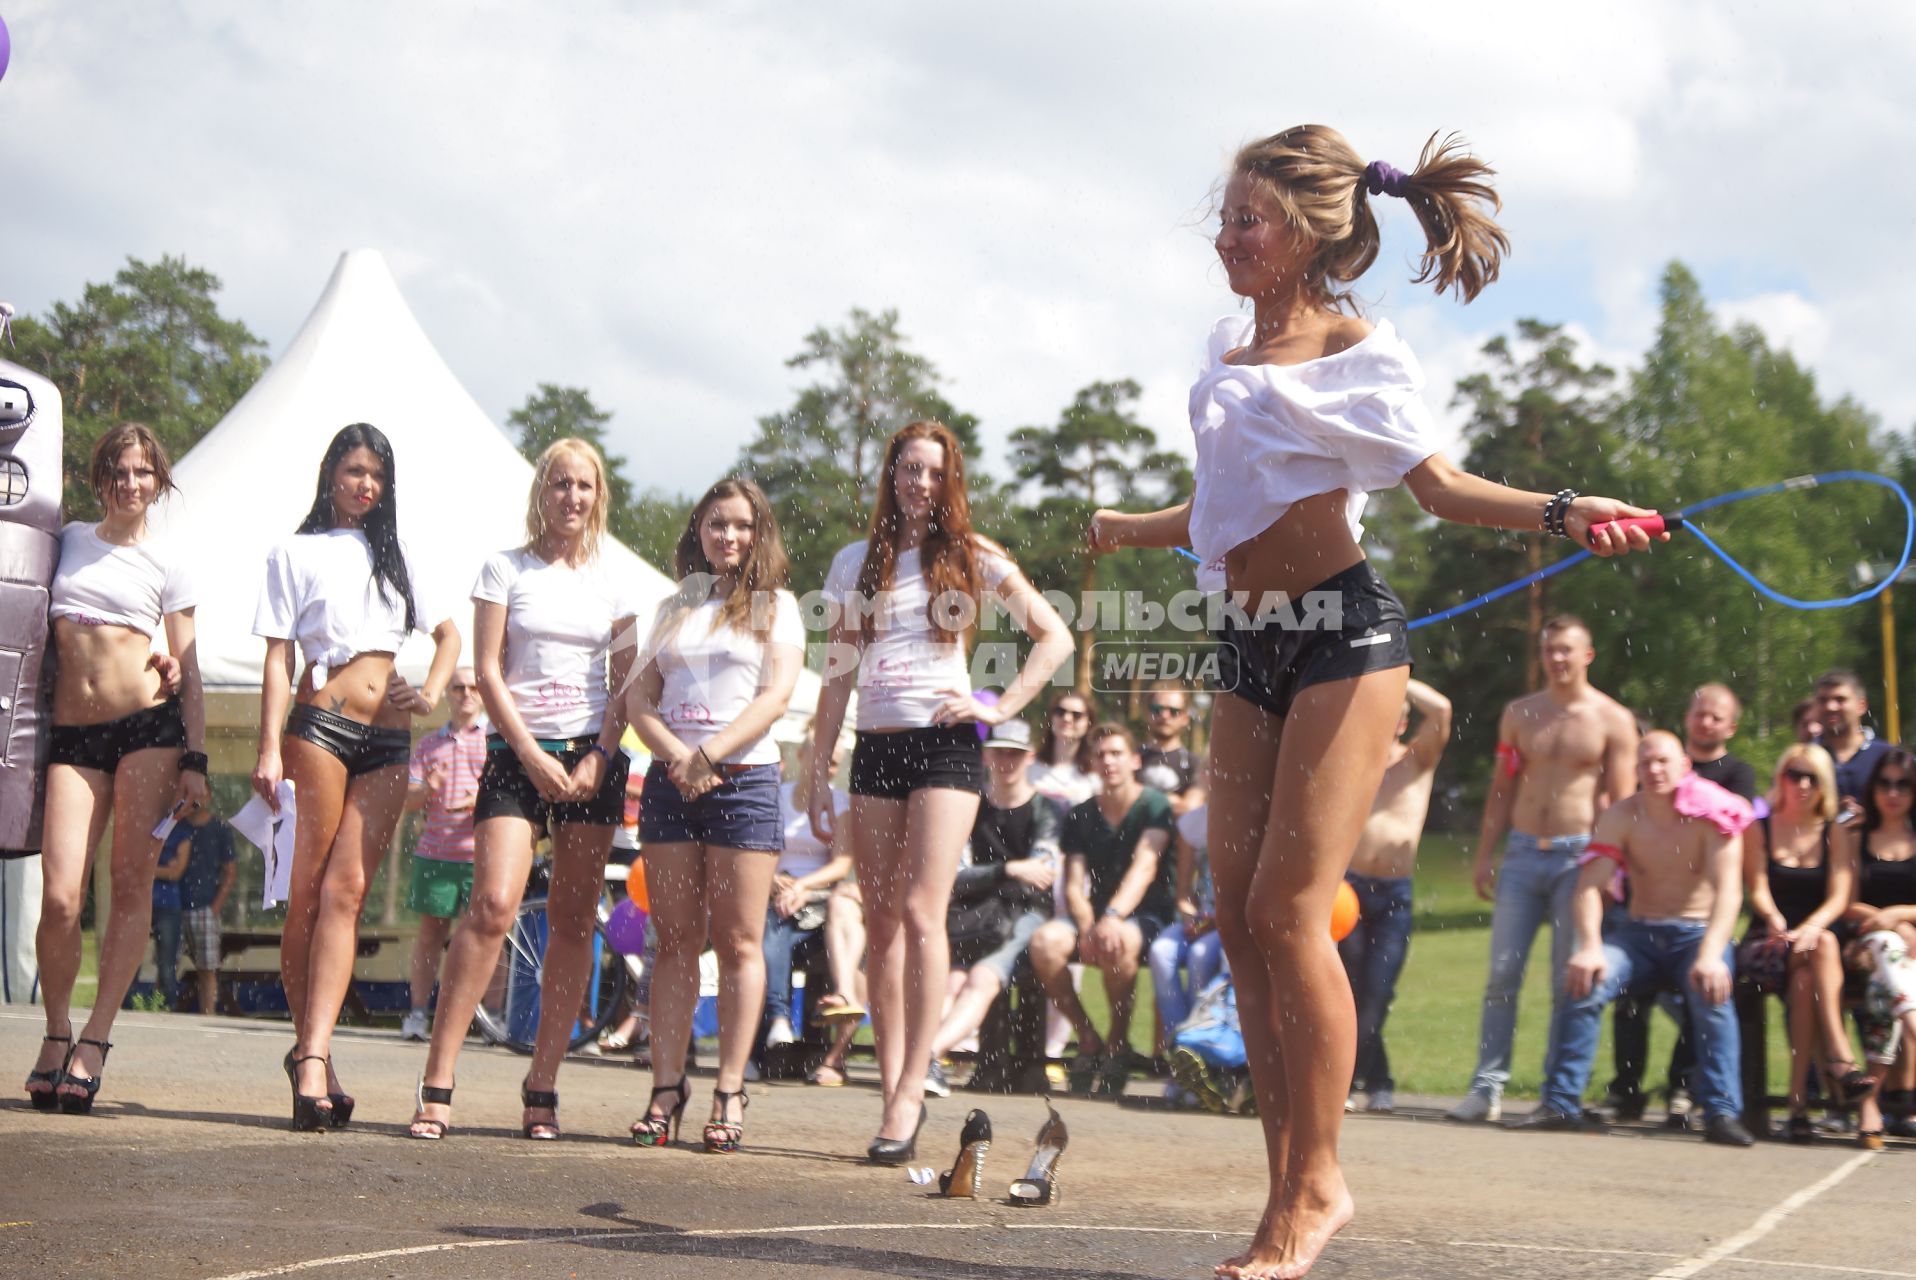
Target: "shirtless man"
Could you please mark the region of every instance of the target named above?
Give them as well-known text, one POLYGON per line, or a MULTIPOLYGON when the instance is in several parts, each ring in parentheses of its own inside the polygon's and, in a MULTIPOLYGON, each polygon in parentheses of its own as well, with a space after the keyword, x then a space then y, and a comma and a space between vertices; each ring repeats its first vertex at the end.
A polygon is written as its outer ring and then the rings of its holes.
POLYGON ((1366 1092, 1368 1111, 1388 1113, 1394 1109, 1394 1085, 1382 1032, 1408 950, 1412 918, 1412 872, 1427 815, 1435 769, 1450 736, 1452 704, 1427 684, 1411 679, 1390 760, 1346 878, 1357 894, 1360 910, 1358 922, 1339 947, 1353 989, 1357 1018, 1357 1049, 1350 1109, 1354 1109, 1355 1093, 1366 1092), (1413 708, 1421 719, 1415 735, 1407 736, 1413 708))
MULTIPOLYGON (((1682 815, 1677 806, 1679 788, 1692 767, 1677 737, 1660 731, 1645 735, 1636 757, 1641 791, 1607 809, 1599 818, 1589 857, 1578 878, 1574 912, 1578 948, 1567 962, 1564 1000, 1557 1016, 1542 1104, 1510 1128, 1543 1131, 1584 1129, 1581 1101, 1596 1050, 1603 1007, 1616 998, 1674 986, 1683 992, 1697 1048, 1695 1092, 1706 1113, 1705 1140, 1745 1148, 1754 1141, 1739 1119, 1741 1108, 1739 1028, 1732 1003, 1731 934, 1742 906, 1740 834, 1730 834, 1710 820, 1682 815), (1605 897, 1619 867, 1627 872, 1631 888, 1629 916, 1606 943, 1601 936, 1605 897)), ((1746 807, 1728 823, 1738 831, 1749 822, 1746 807)))
POLYGON ((1590 685, 1587 672, 1595 656, 1590 631, 1579 619, 1563 614, 1546 623, 1541 634, 1546 689, 1511 702, 1502 713, 1494 774, 1485 807, 1474 877, 1479 897, 1494 901, 1489 976, 1483 1003, 1478 1062, 1468 1096, 1446 1117, 1457 1122, 1493 1122, 1501 1116, 1501 1094, 1510 1074, 1518 1000, 1528 956, 1538 928, 1547 917, 1552 927, 1553 1008, 1561 1003, 1563 972, 1572 945, 1571 904, 1577 881, 1577 865, 1601 811, 1635 790, 1633 763, 1638 737, 1633 717, 1623 706, 1590 685), (1492 859, 1499 841, 1506 846, 1501 870, 1492 859))

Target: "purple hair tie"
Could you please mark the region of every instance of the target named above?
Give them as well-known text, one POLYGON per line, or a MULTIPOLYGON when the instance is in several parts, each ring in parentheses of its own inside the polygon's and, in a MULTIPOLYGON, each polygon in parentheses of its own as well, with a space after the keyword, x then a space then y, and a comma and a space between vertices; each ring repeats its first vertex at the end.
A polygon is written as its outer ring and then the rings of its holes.
POLYGON ((1386 195, 1403 199, 1406 195, 1410 177, 1385 161, 1372 161, 1364 169, 1363 180, 1368 193, 1372 196, 1386 195))

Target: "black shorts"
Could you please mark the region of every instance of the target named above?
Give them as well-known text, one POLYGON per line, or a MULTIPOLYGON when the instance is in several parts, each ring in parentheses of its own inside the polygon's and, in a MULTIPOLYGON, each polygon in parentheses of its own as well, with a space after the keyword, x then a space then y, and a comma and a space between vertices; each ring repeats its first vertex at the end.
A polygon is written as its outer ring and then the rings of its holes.
MULTIPOLYGON (((617 827, 623 823, 625 786, 630 762, 622 750, 609 753, 600 788, 592 798, 582 801, 549 802, 540 795, 516 754, 500 735, 487 735, 487 750, 474 811, 474 823, 497 817, 515 817, 528 821, 537 832, 562 823, 617 827)), ((570 772, 597 741, 597 734, 567 739, 540 739, 538 744, 570 772)))
POLYGON ((952 725, 886 732, 858 732, 849 776, 851 795, 904 800, 915 790, 933 788, 955 789, 982 795, 986 785, 986 771, 982 756, 982 743, 976 723, 964 722, 952 725))
POLYGON ((111 721, 81 726, 52 725, 49 737, 49 763, 94 770, 112 775, 125 755, 141 750, 161 748, 185 749, 187 742, 186 731, 179 700, 173 697, 165 702, 111 721))
MULTIPOLYGON (((1325 580, 1311 591, 1336 593, 1339 602, 1331 607, 1329 626, 1285 627, 1281 617, 1247 630, 1227 616, 1218 637, 1218 686, 1281 718, 1287 714, 1298 692, 1315 685, 1412 664, 1406 615, 1401 602, 1366 560, 1325 580)), ((1297 612, 1301 622, 1312 623, 1319 617, 1308 606, 1297 612)))
POLYGON ((291 708, 285 730, 286 736, 304 740, 332 754, 344 764, 349 778, 409 763, 411 751, 410 733, 405 728, 383 728, 363 723, 325 709, 302 703, 291 708))

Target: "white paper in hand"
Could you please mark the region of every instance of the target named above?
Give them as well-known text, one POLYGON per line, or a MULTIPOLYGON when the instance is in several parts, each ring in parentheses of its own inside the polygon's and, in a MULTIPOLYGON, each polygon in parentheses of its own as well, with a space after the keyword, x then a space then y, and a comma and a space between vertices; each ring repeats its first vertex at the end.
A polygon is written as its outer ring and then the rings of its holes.
POLYGON ((296 830, 296 804, 294 783, 289 779, 280 781, 277 793, 280 808, 277 814, 256 794, 230 819, 230 825, 242 836, 261 850, 265 861, 265 873, 262 880, 262 909, 271 909, 284 900, 289 890, 296 830))

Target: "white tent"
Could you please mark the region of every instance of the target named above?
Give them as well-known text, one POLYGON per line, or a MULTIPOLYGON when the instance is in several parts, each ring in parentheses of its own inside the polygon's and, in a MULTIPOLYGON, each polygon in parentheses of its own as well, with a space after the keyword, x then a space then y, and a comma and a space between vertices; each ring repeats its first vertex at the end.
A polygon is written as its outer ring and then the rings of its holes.
MULTIPOLYGON (((349 422, 370 422, 388 435, 395 453, 401 534, 420 595, 470 633, 469 590, 486 555, 522 543, 531 466, 452 373, 412 314, 380 252, 358 249, 343 254, 316 305, 287 350, 229 413, 173 470, 179 492, 159 505, 154 524, 192 568, 199 587, 197 627, 200 668, 209 693, 257 694, 265 649, 251 628, 268 548, 293 530, 312 502, 317 469, 332 435, 349 422)), ((642 621, 671 588, 670 579, 615 540, 603 553, 639 586, 642 621)), ((399 655, 399 669, 416 682, 424 679, 431 643, 415 634, 399 655)), ((806 673, 787 724, 809 712, 816 700, 817 678, 806 673)))

